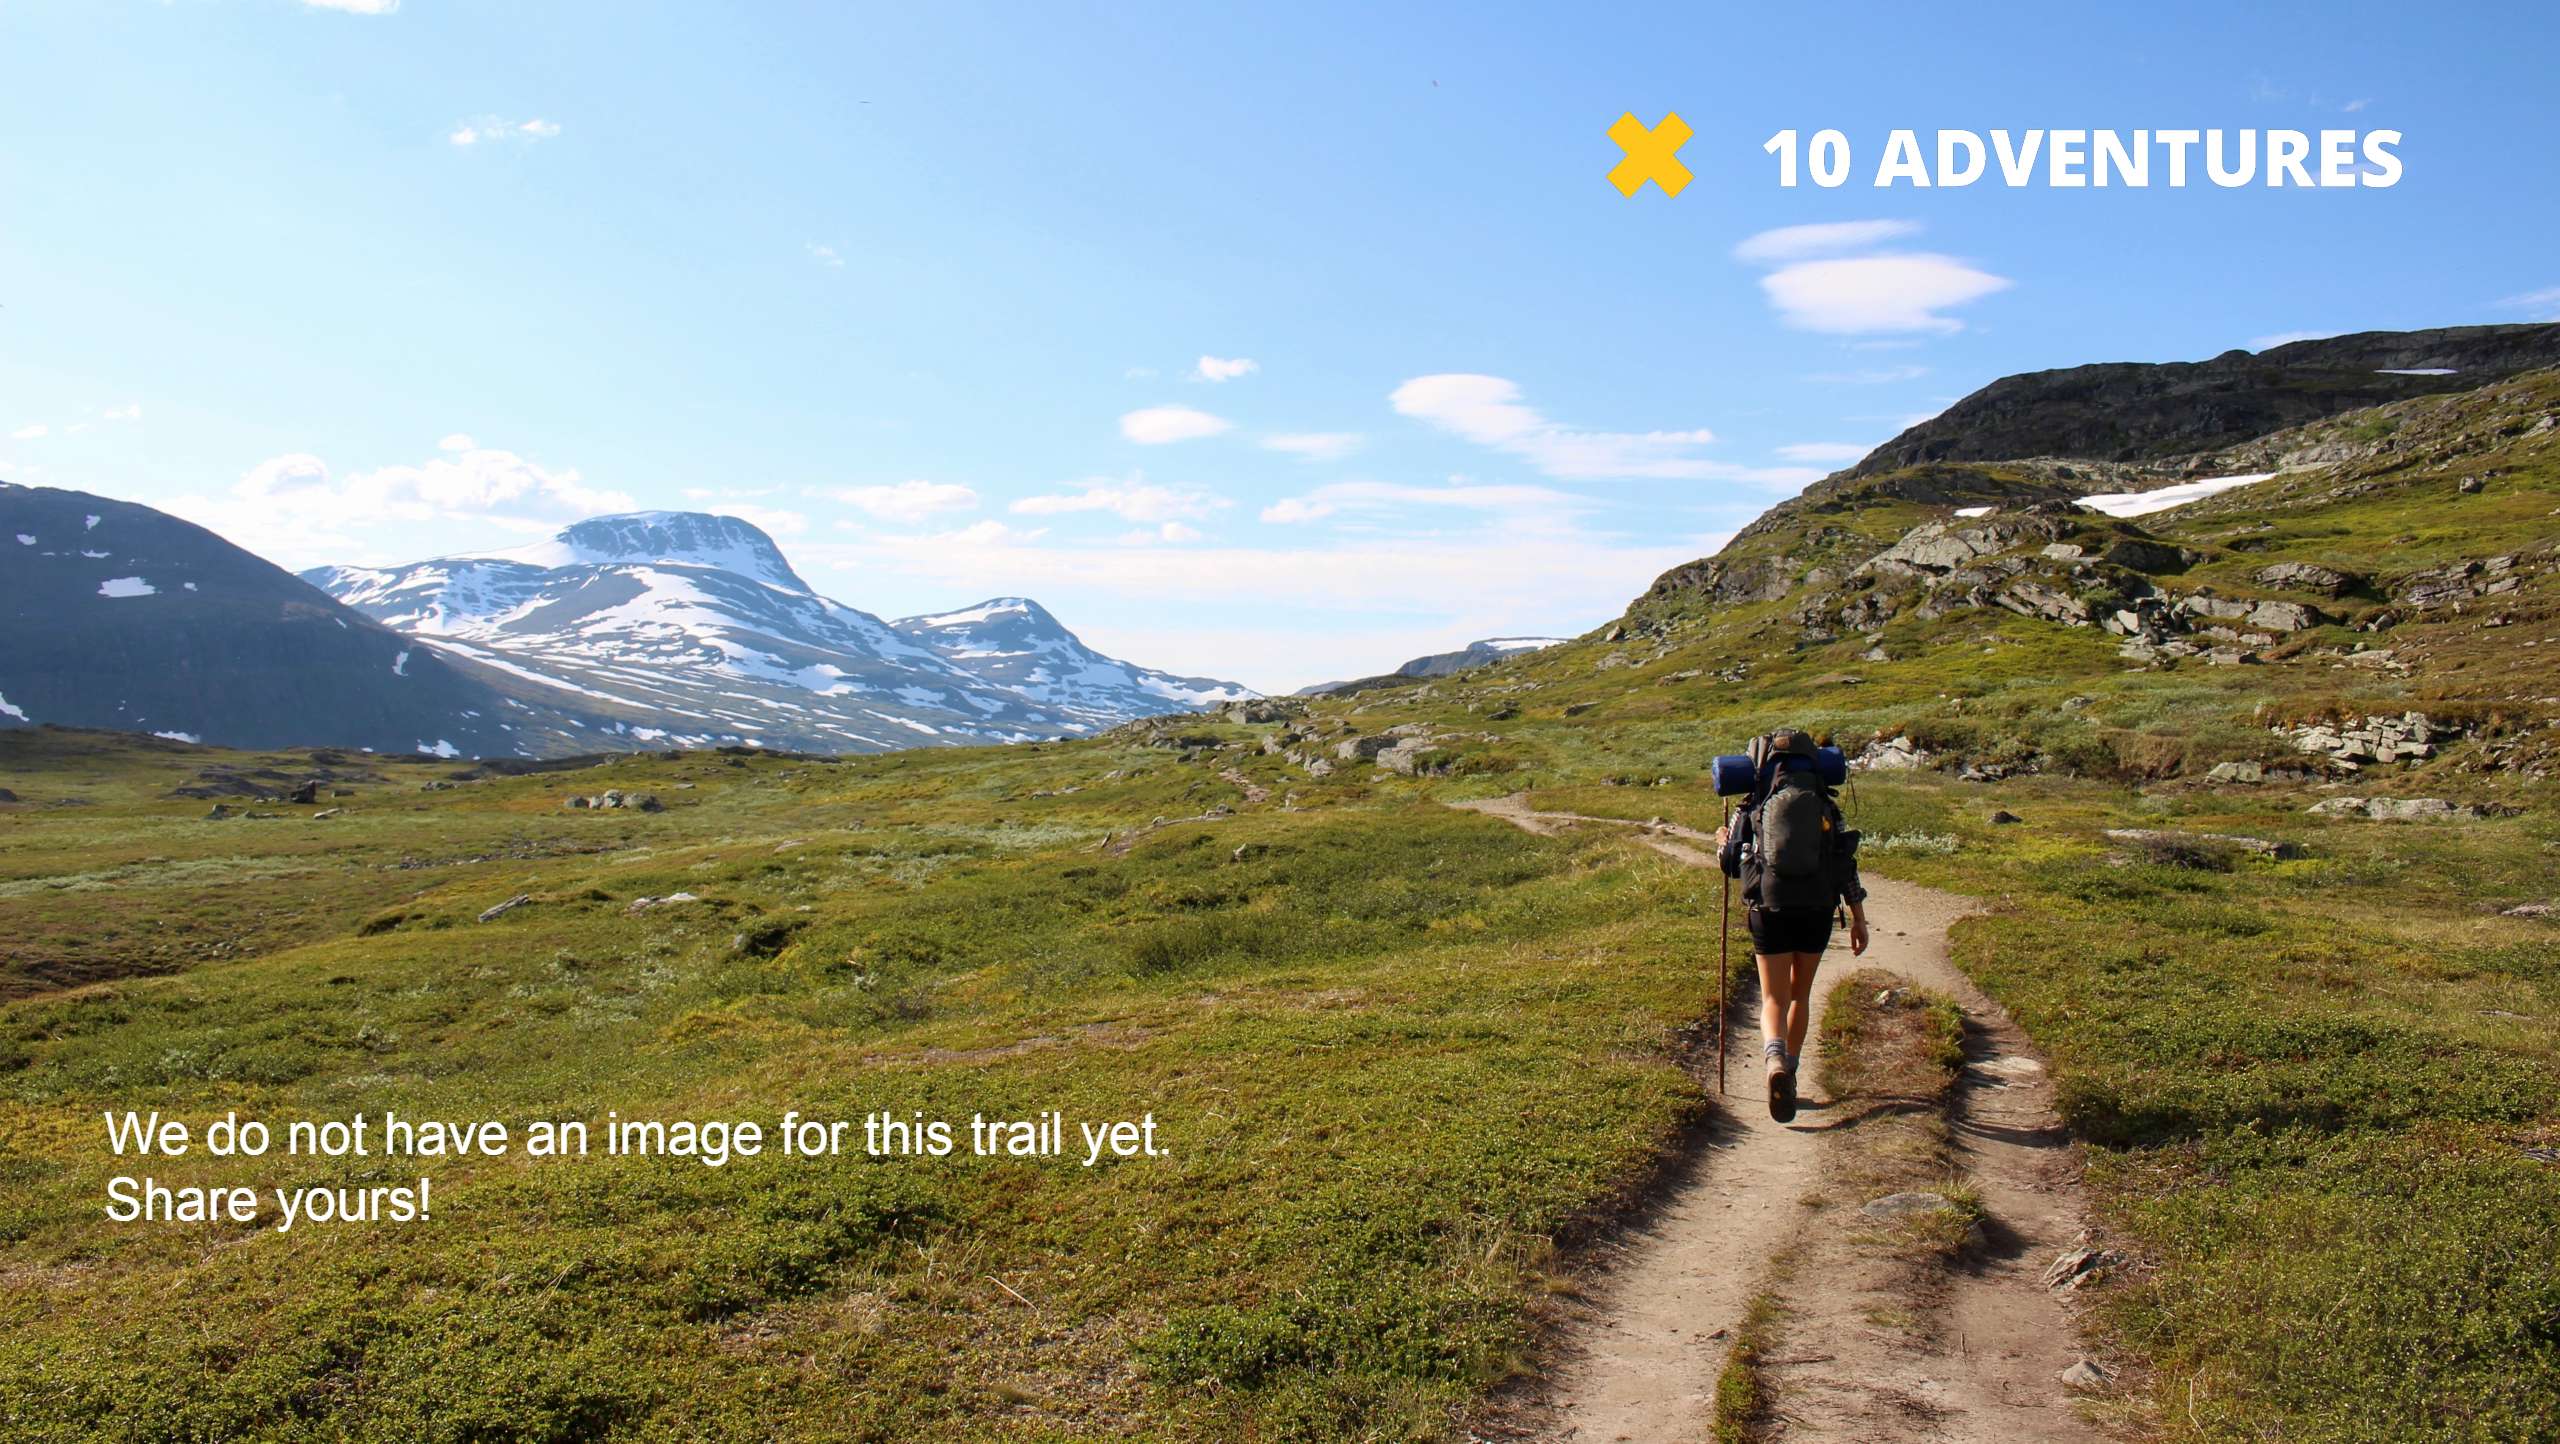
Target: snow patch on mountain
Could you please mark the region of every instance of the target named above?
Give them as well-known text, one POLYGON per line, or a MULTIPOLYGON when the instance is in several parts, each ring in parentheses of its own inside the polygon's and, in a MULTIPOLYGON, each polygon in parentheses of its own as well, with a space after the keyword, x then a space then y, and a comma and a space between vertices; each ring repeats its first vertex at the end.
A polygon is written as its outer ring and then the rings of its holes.
POLYGON ((139 576, 106 579, 100 583, 97 590, 98 595, 111 598, 131 598, 155 595, 158 589, 139 576))
POLYGON ((2092 495, 2080 499, 2080 505, 2112 516, 2126 518, 2142 516, 2203 499, 2222 492, 2269 479, 2275 473, 2259 473, 2192 480, 2141 492, 2092 495))

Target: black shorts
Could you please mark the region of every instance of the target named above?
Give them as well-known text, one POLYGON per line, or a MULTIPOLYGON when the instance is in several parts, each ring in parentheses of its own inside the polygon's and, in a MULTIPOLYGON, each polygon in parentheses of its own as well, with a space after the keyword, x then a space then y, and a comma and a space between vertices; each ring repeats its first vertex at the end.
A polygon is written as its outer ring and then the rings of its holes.
POLYGON ((1778 912, 1751 907, 1747 909, 1747 923, 1755 954, 1768 955, 1791 953, 1819 954, 1825 950, 1834 927, 1835 913, 1831 908, 1815 912, 1778 912))

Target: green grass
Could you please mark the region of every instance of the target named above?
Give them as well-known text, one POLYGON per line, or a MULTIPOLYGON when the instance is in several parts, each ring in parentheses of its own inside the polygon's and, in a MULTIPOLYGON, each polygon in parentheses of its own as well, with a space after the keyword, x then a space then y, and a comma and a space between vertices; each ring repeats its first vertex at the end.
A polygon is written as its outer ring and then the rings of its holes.
MULTIPOLYGON (((1318 705, 1326 724, 1464 733, 1442 745, 1447 771, 1400 779, 1349 765, 1320 781, 1257 749, 1266 729, 1186 720, 1225 750, 1145 746, 1143 732, 1059 745, 840 760, 684 754, 513 779, 420 759, 248 757, 151 741, 0 730, 0 1415, 13 1439, 1447 1439, 1488 1392, 1538 1364, 1545 1299, 1706 1103, 1680 1065, 1716 944, 1714 879, 1674 866, 1612 829, 1532 836, 1441 804, 1527 790, 1541 806, 1712 828, 1723 809, 1701 786, 1710 757, 1780 723, 1852 745, 1898 733, 1950 758, 2021 769, 2000 782, 1862 775, 1850 821, 1872 840, 1867 865, 1982 898, 1958 958, 2055 1062, 2067 1115, 2090 1146, 2093 1201, 2142 1258, 2093 1321, 2116 1353, 2142 1360, 2158 1433, 2194 1439, 2506 1440, 2560 1435, 2560 972, 2550 923, 2502 914, 2553 899, 2560 577, 2547 573, 2491 604, 2323 634, 2254 668, 2127 669, 2102 634, 1959 606, 1897 616, 1878 637, 1807 631, 1793 599, 1713 607, 1673 588, 1598 636, 1489 670, 1318 705), (276 1117, 757 1118, 1060 1110, 1083 1120, 1154 1114, 1169 1153, 1091 1169, 1038 1160, 521 1158, 437 1164, 430 1222, 368 1229, 105 1225, 100 1110, 276 1117), (2210 787, 2197 781, 2216 761, 2293 759, 2270 727, 2287 720, 2417 708, 2479 724, 2476 737, 2416 766, 2375 769, 2338 787, 2210 787), (326 766, 332 819, 207 819, 210 801, 170 795, 210 766, 291 777, 326 766), (2336 791, 2483 801, 2522 813, 2465 824, 2388 825, 2307 815, 2336 791), (2110 826, 2246 834, 2304 845, 2289 861, 2110 844, 2110 826), (608 787, 657 793, 663 813, 571 811, 559 799, 608 787), (2406 675, 2346 665, 2315 648, 2386 644, 2412 663, 2406 675)), ((2312 559, 2382 579, 2458 556, 2547 549, 2555 445, 2526 415, 2560 400, 2560 379, 2392 407, 2383 451, 2145 522, 2199 555, 2177 582, 2251 596, 2268 562, 2312 559)), ((1832 564, 1946 513, 1869 483, 1781 515, 1736 545, 1758 565, 1832 564)), ((410 1159, 154 1160, 168 1183, 391 1185, 416 1176, 410 1159)), ((2006 496, 2030 484, 1987 467, 1964 483, 2006 496)), ((2378 591, 2334 609, 2373 625, 2378 591)))

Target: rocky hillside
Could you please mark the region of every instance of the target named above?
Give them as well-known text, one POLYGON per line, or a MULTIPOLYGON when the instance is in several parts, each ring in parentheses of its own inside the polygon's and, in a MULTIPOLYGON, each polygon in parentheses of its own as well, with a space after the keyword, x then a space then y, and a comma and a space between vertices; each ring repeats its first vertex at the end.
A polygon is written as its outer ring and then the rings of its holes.
POLYGON ((2035 772, 2346 790, 2391 815, 2412 796, 2460 808, 2515 806, 2513 791, 2560 775, 2560 368, 2459 391, 2414 397, 2147 464, 2055 456, 1932 463, 1826 480, 1744 528, 1719 554, 1669 570, 1610 628, 1476 673, 1351 697, 1363 735, 1405 727, 1461 740, 1433 765, 1498 771, 1606 736, 1632 780, 1695 774, 1701 757, 1739 739, 1696 737, 1694 719, 1735 713, 1831 731, 1872 766, 1934 768, 1981 781, 2035 772))
POLYGON ((2137 462, 2217 449, 2331 416, 2421 395, 2476 388, 2532 369, 2560 365, 2560 325, 2507 325, 2364 333, 2291 343, 2254 354, 2238 349, 2200 363, 2098 363, 2001 378, 1879 447, 1852 470, 1867 477, 1927 463, 2058 457, 2110 462, 2137 462))
POLYGON ((599 712, 517 694, 499 678, 420 646, 210 532, 152 509, 81 492, 0 485, 0 727, 46 723, 150 733, 180 740, 249 747, 325 744, 397 754, 532 756, 571 750, 586 728, 608 724, 599 712))

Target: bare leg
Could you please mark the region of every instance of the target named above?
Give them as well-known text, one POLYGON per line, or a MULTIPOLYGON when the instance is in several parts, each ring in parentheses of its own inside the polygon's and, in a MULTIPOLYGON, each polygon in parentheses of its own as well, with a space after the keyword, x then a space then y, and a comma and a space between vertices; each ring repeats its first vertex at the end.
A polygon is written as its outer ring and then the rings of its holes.
POLYGON ((1788 1051, 1791 1059, 1800 1058, 1809 1028, 1811 1000, 1821 955, 1813 953, 1795 953, 1788 956, 1791 971, 1790 996, 1793 1002, 1787 1024, 1788 1051))
POLYGON ((1764 1040, 1789 1039, 1790 1009, 1795 1000, 1793 954, 1764 955, 1756 954, 1762 992, 1761 1023, 1764 1040))

